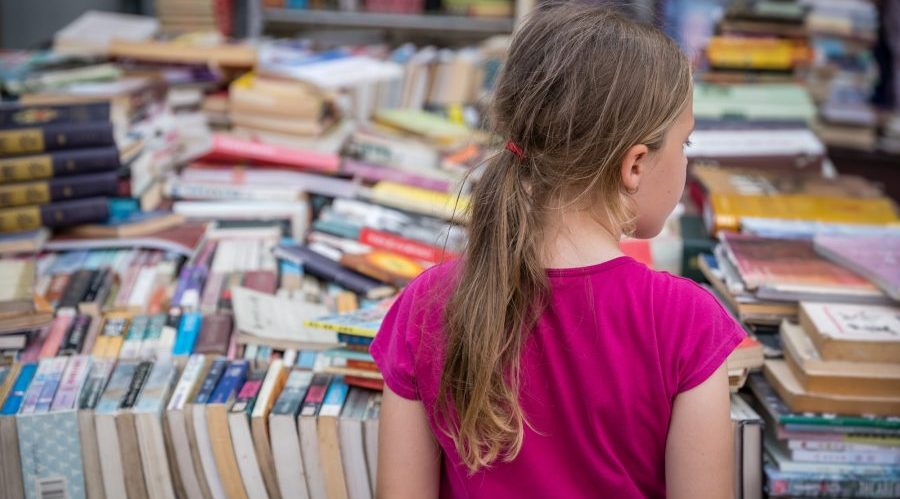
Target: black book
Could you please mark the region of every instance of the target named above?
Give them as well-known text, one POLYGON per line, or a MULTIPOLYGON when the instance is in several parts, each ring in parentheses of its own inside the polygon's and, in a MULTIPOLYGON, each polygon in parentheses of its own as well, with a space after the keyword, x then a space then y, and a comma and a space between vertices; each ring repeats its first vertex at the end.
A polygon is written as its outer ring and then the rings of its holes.
POLYGON ((89 328, 91 324, 92 319, 90 315, 79 314, 74 319, 64 339, 60 352, 63 354, 78 355, 81 351, 89 328))
POLYGON ((42 154, 4 158, 0 157, 0 183, 4 183, 55 178, 81 174, 105 172, 115 172, 121 167, 119 151, 114 145, 105 147, 87 148, 54 151, 48 154, 42 154))
POLYGON ((106 122, 110 120, 110 102, 98 102, 75 104, 41 105, 22 104, 17 102, 0 102, 0 130, 8 129, 41 127, 50 125, 97 122, 106 122))
POLYGON ((108 219, 109 213, 109 202, 107 198, 101 197, 90 198, 65 201, 43 205, 34 205, 0 209, 0 233, 25 231, 38 229, 42 227, 55 228, 68 227, 77 225, 102 222, 108 219))
POLYGON ((73 307, 77 307, 83 300, 88 291, 94 276, 98 271, 92 270, 81 269, 72 274, 58 302, 58 308, 73 307))
POLYGON ((116 196, 119 189, 118 175, 114 172, 86 175, 78 175, 47 180, 0 185, 0 208, 48 203, 74 199, 103 196, 116 196))
POLYGON ((43 153, 49 151, 87 147, 94 147, 115 145, 113 124, 109 122, 94 122, 74 124, 57 124, 44 127, 26 128, 0 131, 0 156, 11 156, 43 153))

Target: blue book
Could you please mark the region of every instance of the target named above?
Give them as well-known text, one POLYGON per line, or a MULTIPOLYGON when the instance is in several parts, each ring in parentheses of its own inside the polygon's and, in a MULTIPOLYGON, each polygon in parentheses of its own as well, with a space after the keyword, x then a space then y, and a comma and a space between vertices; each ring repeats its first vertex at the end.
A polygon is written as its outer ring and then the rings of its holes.
POLYGON ((36 499, 48 497, 66 497, 70 499, 84 499, 86 494, 78 417, 75 411, 56 412, 18 416, 16 421, 18 434, 20 459, 26 499, 36 499))
POLYGON ((172 353, 174 355, 191 355, 200 332, 202 323, 202 314, 199 312, 184 313, 181 319, 172 353))
POLYGON ((223 358, 219 358, 214 361, 207 374, 200 389, 192 402, 198 404, 207 404, 214 391, 228 364, 227 360, 223 358))
POLYGON ((296 363, 296 367, 307 370, 313 370, 314 368, 317 357, 317 352, 312 350, 301 350, 298 355, 296 363))
POLYGON ((347 397, 349 386, 344 381, 342 377, 336 377, 332 380, 324 399, 318 416, 331 416, 335 417, 339 416, 342 408, 347 397))
POLYGON ((212 404, 217 403, 225 403, 236 395, 237 391, 241 388, 246 379, 249 366, 249 361, 241 359, 233 361, 225 371, 210 398, 208 403, 212 404))
POLYGON ((13 415, 18 412, 24 398, 26 392, 38 367, 37 363, 33 362, 22 365, 18 376, 0 412, 0 415, 13 415))

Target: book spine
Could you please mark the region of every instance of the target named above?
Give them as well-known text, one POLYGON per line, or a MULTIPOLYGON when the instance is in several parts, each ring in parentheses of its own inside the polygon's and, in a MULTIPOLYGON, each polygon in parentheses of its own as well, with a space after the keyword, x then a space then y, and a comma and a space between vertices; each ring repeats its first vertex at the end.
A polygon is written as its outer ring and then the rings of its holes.
POLYGON ((198 392, 193 401, 196 404, 206 404, 209 400, 219 381, 228 365, 228 361, 222 358, 219 358, 214 361, 207 374, 198 392))
POLYGON ((132 383, 136 369, 137 363, 130 361, 120 361, 116 365, 100 398, 95 405, 95 412, 101 414, 111 414, 118 410, 124 397, 132 383))
POLYGON ((138 353, 138 357, 144 359, 156 359, 159 353, 160 341, 167 317, 166 314, 158 313, 152 316, 149 322, 144 338, 143 342, 138 353))
POLYGON ((188 401, 191 394, 200 378, 203 374, 203 370, 206 365, 206 357, 202 355, 191 355, 186 364, 179 380, 168 403, 167 411, 181 410, 188 401))
POLYGON ((62 313, 57 315, 52 324, 50 331, 41 348, 39 358, 51 358, 56 356, 68 331, 71 326, 74 319, 74 313, 62 313))
POLYGON ((386 232, 364 227, 359 234, 359 241, 364 244, 377 248, 392 252, 417 260, 433 263, 440 263, 448 259, 459 256, 451 252, 446 252, 441 248, 425 244, 386 232))
POLYGON ((78 306, 83 300, 89 289, 94 276, 98 272, 90 270, 77 270, 70 278, 64 291, 61 296, 57 305, 58 308, 73 308, 78 306))
POLYGON ((48 371, 34 408, 34 413, 44 413, 49 411, 54 397, 56 394, 68 361, 68 357, 57 357, 50 360, 50 367, 48 371))
POLYGON ((81 390, 85 382, 91 368, 91 360, 90 356, 82 355, 76 355, 71 357, 58 390, 53 400, 50 408, 52 411, 61 410, 73 409, 77 408, 77 404, 81 390))
POLYGON ((302 405, 300 411, 300 416, 310 417, 319 414, 320 409, 325 398, 326 392, 332 380, 332 375, 325 373, 315 373, 311 381, 302 405))
POLYGON ((233 398, 241 387, 246 379, 249 363, 245 360, 237 360, 232 362, 226 370, 211 396, 210 395, 209 404, 221 403, 225 403, 233 398))
POLYGON ((199 353, 218 354, 223 355, 227 352, 229 340, 231 336, 233 325, 233 320, 231 315, 226 313, 217 313, 204 318, 200 333, 195 345, 195 351, 199 353))
POLYGON ((105 221, 110 213, 107 198, 87 198, 48 204, 0 209, 0 233, 7 232, 16 232, 30 230, 35 230, 41 227, 58 228, 105 221))
POLYGON ((245 273, 243 276, 242 286, 253 290, 268 294, 274 294, 277 288, 277 275, 275 272, 268 270, 253 270, 245 273))
POLYGON ((800 462, 827 463, 852 464, 897 465, 900 464, 900 453, 888 451, 863 452, 851 451, 824 451, 802 450, 792 450, 791 455, 793 460, 800 462))
POLYGON ((330 385, 324 398, 319 414, 320 417, 338 417, 347 398, 349 387, 340 377, 336 377, 330 385))
POLYGON ((327 173, 334 173, 339 170, 340 162, 338 155, 280 147, 268 144, 239 139, 220 134, 214 135, 212 156, 218 156, 228 158, 243 158, 271 164, 291 166, 327 173))
POLYGON ((13 415, 18 412, 23 402, 29 387, 34 377, 38 367, 37 363, 32 362, 23 364, 9 394, 3 404, 0 414, 5 415, 13 415))
POLYGON ((111 122, 101 123, 66 124, 51 125, 40 128, 28 128, 0 131, 0 155, 34 154, 53 150, 71 148, 106 146, 115 144, 113 126, 111 122))
POLYGON ((72 355, 80 353, 84 344, 87 334, 92 322, 92 317, 88 315, 80 314, 75 317, 63 343, 60 352, 63 354, 70 354, 72 355))
POLYGON ((863 498, 869 499, 876 498, 896 498, 900 492, 900 477, 894 476, 871 476, 863 477, 851 475, 792 474, 771 476, 771 471, 767 469, 768 478, 767 483, 768 497, 825 497, 818 495, 821 491, 827 491, 829 497, 839 497, 848 499, 863 498))
POLYGON ((388 181, 404 184, 416 187, 438 191, 448 191, 451 187, 451 183, 446 180, 436 179, 423 176, 417 175, 404 171, 382 166, 378 166, 351 160, 347 160, 341 165, 342 172, 369 182, 388 181))
POLYGON ((334 282, 343 287, 360 294, 367 295, 374 289, 384 287, 379 282, 343 268, 340 264, 305 247, 296 247, 290 249, 294 256, 299 259, 304 271, 314 276, 334 282))
POLYGON ((265 369, 259 369, 250 374, 238 393, 234 403, 228 411, 232 413, 248 413, 252 412, 253 406, 258 395, 262 384, 265 373, 265 369))
POLYGON ((115 365, 114 359, 94 359, 91 369, 80 396, 78 403, 78 408, 93 410, 96 406, 101 397, 115 365))
POLYGON ((338 333, 338 341, 349 345, 370 346, 374 338, 370 337, 366 337, 360 336, 344 333, 338 333))
POLYGON ((176 343, 177 334, 182 316, 182 311, 178 308, 171 309, 166 317, 165 323, 162 328, 159 341, 158 352, 162 359, 174 355, 174 347, 176 343))
POLYGON ((36 126, 45 126, 63 124, 78 124, 100 122, 108 122, 110 118, 110 102, 95 102, 93 103, 86 103, 62 105, 21 105, 13 104, 0 106, 0 129, 5 130, 20 128, 32 128, 36 126))
POLYGON ((123 359, 133 359, 138 357, 138 354, 149 324, 149 317, 141 315, 136 317, 132 320, 122 346, 119 357, 123 359))
POLYGON ((147 361, 142 361, 136 366, 134 376, 133 376, 127 392, 120 405, 120 409, 130 409, 135 405, 153 367, 153 362, 147 361))
POLYGON ((28 205, 37 205, 79 198, 102 196, 114 196, 117 192, 118 177, 114 171, 110 173, 64 177, 52 180, 0 185, 0 208, 28 205))
POLYGON ((174 346, 172 352, 173 355, 191 355, 194 351, 194 347, 197 341, 202 326, 203 318, 202 314, 198 312, 188 312, 182 316, 174 346))
POLYGON ((296 417, 304 401, 305 397, 313 379, 313 373, 309 371, 299 370, 292 370, 281 393, 271 411, 271 414, 276 414, 280 415, 285 414, 296 417))

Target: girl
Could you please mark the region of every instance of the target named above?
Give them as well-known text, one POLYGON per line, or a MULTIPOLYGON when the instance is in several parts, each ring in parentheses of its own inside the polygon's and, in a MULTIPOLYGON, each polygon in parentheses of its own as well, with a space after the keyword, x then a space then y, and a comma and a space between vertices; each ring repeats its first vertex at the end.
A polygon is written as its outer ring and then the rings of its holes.
POLYGON ((655 271, 620 253, 618 242, 623 233, 646 239, 656 235, 681 196, 687 172, 683 146, 693 128, 691 72, 687 58, 672 41, 656 29, 629 20, 607 8, 565 3, 540 6, 515 35, 493 100, 491 117, 496 133, 508 139, 507 148, 488 163, 471 199, 468 245, 463 258, 431 268, 408 286, 386 317, 370 350, 386 380, 380 427, 377 496, 384 498, 506 498, 631 497, 724 498, 732 494, 732 455, 727 372, 723 363, 745 333, 711 295, 688 280, 655 271))

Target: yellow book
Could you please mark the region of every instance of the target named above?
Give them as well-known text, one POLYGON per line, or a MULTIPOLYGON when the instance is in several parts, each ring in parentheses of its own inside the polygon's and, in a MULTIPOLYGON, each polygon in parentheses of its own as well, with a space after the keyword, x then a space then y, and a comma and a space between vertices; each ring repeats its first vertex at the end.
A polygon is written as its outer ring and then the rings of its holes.
POLYGON ((374 118, 377 123, 425 138, 438 145, 448 146, 456 144, 472 136, 472 130, 464 124, 456 122, 436 114, 414 109, 382 109, 377 111, 374 118))
POLYGON ((790 70, 797 64, 809 59, 809 50, 806 45, 789 40, 781 39, 757 39, 726 37, 713 37, 708 45, 707 56, 712 66, 721 68, 775 70, 790 70))
POLYGON ((779 195, 775 196, 757 195, 745 195, 729 193, 713 193, 708 197, 714 232, 721 230, 739 231, 741 219, 746 217, 795 220, 830 223, 865 224, 881 225, 900 222, 893 202, 886 198, 863 199, 798 195, 779 195))
POLYGON ((464 219, 469 206, 469 197, 464 195, 457 197, 455 193, 449 193, 420 188, 392 182, 380 182, 369 190, 369 196, 373 202, 400 209, 442 218, 448 220, 464 219))

